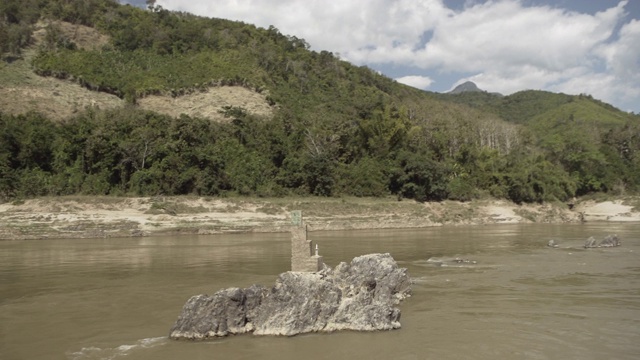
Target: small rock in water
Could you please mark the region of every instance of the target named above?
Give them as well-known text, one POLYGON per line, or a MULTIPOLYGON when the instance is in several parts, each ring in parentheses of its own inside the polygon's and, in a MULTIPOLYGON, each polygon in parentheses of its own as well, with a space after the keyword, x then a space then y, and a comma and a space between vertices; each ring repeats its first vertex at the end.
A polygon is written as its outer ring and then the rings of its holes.
POLYGON ((558 248, 559 246, 555 240, 554 239, 550 239, 547 245, 549 247, 555 248, 558 248))
POLYGON ((597 247, 597 243, 596 239, 592 236, 593 237, 590 237, 585 241, 584 248, 595 248, 597 247))
POLYGON ((617 235, 609 235, 604 238, 599 244, 594 237, 591 237, 585 241, 584 248, 596 248, 605 247, 605 248, 621 246, 621 242, 617 235))
POLYGON ((438 267, 448 267, 454 265, 473 265, 477 264, 477 261, 473 260, 456 257, 457 258, 434 258, 432 257, 427 260, 428 263, 438 267))
POLYGON ((477 264, 477 261, 466 259, 457 258, 453 260, 455 261, 454 262, 458 264, 477 264))
POLYGON ((615 235, 609 235, 603 239, 601 243, 598 245, 601 247, 614 247, 621 246, 621 243, 617 235, 613 234, 615 235))

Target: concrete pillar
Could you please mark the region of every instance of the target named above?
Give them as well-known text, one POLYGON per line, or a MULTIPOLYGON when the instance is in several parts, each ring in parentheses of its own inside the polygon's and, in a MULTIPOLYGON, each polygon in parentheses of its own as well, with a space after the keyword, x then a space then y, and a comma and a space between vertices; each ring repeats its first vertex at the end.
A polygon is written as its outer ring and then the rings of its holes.
POLYGON ((291 238, 291 271, 302 272, 316 272, 321 270, 324 265, 322 256, 316 255, 314 253, 314 249, 313 242, 308 239, 307 228, 303 221, 301 211, 293 211, 291 214, 292 221, 291 238))

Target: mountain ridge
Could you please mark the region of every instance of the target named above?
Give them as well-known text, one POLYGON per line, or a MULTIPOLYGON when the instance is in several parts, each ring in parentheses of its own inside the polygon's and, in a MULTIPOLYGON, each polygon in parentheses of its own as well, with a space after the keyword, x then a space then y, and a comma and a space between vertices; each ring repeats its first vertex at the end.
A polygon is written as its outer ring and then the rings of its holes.
POLYGON ((0 72, 3 89, 42 93, 40 97, 13 96, 18 106, 0 102, 0 121, 6 130, 0 148, 0 199, 52 194, 221 195, 285 196, 290 195, 340 196, 395 196, 419 201, 468 200, 490 196, 520 202, 562 201, 592 192, 637 191, 640 184, 640 119, 586 95, 570 95, 528 90, 505 96, 475 90, 444 94, 427 92, 403 85, 365 66, 356 66, 327 51, 312 51, 304 39, 282 33, 273 26, 266 29, 249 24, 168 11, 156 6, 147 10, 121 5, 112 0, 24 0, 11 9, 0 7, 0 27, 32 32, 38 22, 46 24, 38 39, 17 39, 0 72), (75 35, 92 33, 107 42, 97 47, 87 47, 75 35), (234 97, 208 97, 213 93, 232 93, 241 88, 243 93, 234 97), (111 108, 93 95, 107 95, 115 102, 111 108), (45 100, 60 98, 68 102, 49 108, 45 100))
POLYGON ((447 93, 452 94, 457 94, 467 92, 481 92, 485 91, 477 87, 477 86, 474 82, 470 81, 466 81, 458 85, 452 90, 447 93))

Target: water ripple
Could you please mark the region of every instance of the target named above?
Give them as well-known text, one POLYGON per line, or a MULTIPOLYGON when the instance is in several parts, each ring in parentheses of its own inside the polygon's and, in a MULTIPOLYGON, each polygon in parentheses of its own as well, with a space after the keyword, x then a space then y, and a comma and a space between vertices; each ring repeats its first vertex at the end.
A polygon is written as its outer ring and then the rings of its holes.
POLYGON ((92 346, 88 347, 84 347, 79 351, 73 352, 67 356, 71 360, 111 360, 126 356, 136 351, 142 350, 164 345, 169 341, 166 337, 155 337, 151 338, 147 338, 136 341, 134 344, 126 344, 111 348, 110 347, 102 348, 92 346))

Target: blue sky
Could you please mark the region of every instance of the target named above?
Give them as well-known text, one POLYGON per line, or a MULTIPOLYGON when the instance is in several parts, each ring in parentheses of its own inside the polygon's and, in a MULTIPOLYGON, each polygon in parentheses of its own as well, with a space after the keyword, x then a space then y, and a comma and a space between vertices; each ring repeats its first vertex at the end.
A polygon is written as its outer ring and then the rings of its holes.
MULTIPOLYGON (((185 11, 204 16, 237 20, 263 27, 276 26, 282 33, 303 38, 317 51, 326 50, 339 54, 341 58, 357 65, 366 65, 400 82, 429 91, 446 92, 462 82, 471 80, 484 90, 509 94, 528 88, 573 94, 587 93, 626 111, 640 112, 640 0, 325 0, 156 0, 164 9, 185 11)), ((144 0, 123 1, 144 6, 144 0)))

